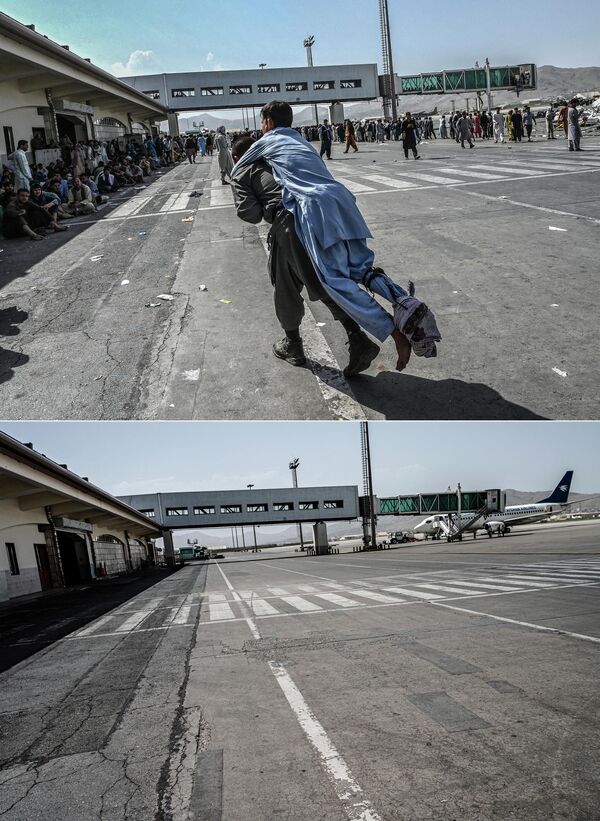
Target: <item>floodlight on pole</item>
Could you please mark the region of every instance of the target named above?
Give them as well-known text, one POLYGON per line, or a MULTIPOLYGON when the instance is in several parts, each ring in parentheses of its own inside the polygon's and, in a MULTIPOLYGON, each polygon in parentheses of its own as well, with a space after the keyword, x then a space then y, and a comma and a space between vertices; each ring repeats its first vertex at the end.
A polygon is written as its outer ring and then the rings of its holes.
MULTIPOLYGON (((296 488, 298 487, 297 474, 297 470, 300 464, 299 458, 296 458, 289 462, 289 468, 292 473, 293 487, 296 488)), ((304 551, 304 544, 303 539, 302 524, 298 522, 298 530, 300 541, 300 547, 301 551, 304 551)))
MULTIPOLYGON (((254 547, 255 552, 257 552, 256 528, 256 527, 255 523, 251 526, 253 527, 254 547)), ((246 485, 249 490, 253 489, 255 485, 251 483, 250 483, 246 485)))
POLYGON ((397 106, 391 42, 391 33, 389 19, 388 4, 387 0, 379 0, 382 52, 384 95, 383 99, 384 107, 384 114, 387 119, 389 115, 390 104, 391 106, 391 116, 395 121, 397 118, 397 106))
POLYGON ((260 63, 259 66, 260 69, 264 69, 267 65, 266 63, 260 63))
MULTIPOLYGON (((309 67, 313 67, 312 47, 315 42, 315 37, 312 35, 308 35, 305 39, 303 44, 307 51, 307 59, 309 67)), ((317 126, 319 122, 318 109, 316 102, 313 107, 314 109, 315 123, 317 126)))

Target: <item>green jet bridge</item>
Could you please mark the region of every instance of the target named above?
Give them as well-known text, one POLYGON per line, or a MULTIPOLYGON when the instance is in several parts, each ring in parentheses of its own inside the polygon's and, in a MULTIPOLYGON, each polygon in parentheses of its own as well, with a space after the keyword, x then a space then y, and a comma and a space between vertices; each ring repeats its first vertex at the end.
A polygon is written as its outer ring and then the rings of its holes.
MULTIPOLYGON (((412 516, 441 514, 447 517, 442 528, 448 541, 461 540, 464 530, 486 515, 503 512, 505 505, 505 494, 499 489, 489 489, 481 491, 461 491, 450 491, 439 493, 422 493, 389 497, 373 497, 373 512, 375 516, 391 515, 396 516, 412 516), (476 517, 461 525, 460 518, 461 513, 474 513, 476 517)), ((359 508, 363 518, 370 515, 369 496, 359 498, 359 508)))
POLYGON ((476 93, 478 96, 485 92, 488 96, 488 110, 491 110, 492 102, 491 96, 494 91, 515 91, 518 95, 525 89, 532 90, 537 88, 537 68, 535 64, 527 64, 493 67, 486 61, 486 66, 454 70, 448 70, 395 77, 395 91, 398 96, 404 95, 451 94, 476 93))

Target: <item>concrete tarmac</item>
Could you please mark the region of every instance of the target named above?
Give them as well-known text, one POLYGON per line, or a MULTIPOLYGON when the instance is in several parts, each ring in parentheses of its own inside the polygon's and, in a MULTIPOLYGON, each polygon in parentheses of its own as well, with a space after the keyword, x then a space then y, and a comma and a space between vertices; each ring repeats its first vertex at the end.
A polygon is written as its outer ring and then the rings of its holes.
POLYGON ((376 262, 404 285, 410 279, 437 314, 443 337, 437 360, 412 359, 404 373, 396 373, 393 345, 388 341, 367 373, 347 381, 340 372, 348 360, 344 333, 320 303, 310 303, 302 330, 310 360, 306 368, 294 368, 274 358, 271 345, 282 335, 274 315, 264 242, 268 226, 245 225, 236 217, 229 187, 220 185, 215 158, 176 166, 143 188, 126 193, 96 220, 73 220, 69 234, 48 237, 41 243, 2 241, 0 297, 0 328, 9 336, 0 353, 0 387, 4 418, 121 419, 473 419, 598 418, 598 378, 590 363, 595 360, 598 305, 596 239, 600 217, 597 180, 600 169, 600 137, 589 136, 580 155, 567 152, 563 141, 500 145, 480 141, 474 150, 463 150, 450 139, 420 145, 421 161, 405 160, 400 143, 360 144, 360 153, 345 155, 336 143, 329 169, 353 191, 372 231, 376 262))
POLYGON ((382 821, 501 821, 597 820, 600 797, 598 731, 600 652, 600 526, 583 521, 567 527, 529 528, 508 537, 460 544, 422 543, 394 551, 265 561, 231 561, 189 566, 0 676, 2 782, 0 813, 5 821, 160 819, 331 821, 335 819, 382 821))

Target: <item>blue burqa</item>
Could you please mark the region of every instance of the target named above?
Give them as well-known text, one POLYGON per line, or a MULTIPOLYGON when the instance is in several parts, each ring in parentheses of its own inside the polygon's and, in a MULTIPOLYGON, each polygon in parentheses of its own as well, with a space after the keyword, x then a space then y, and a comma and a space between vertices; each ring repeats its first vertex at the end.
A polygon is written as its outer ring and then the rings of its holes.
POLYGON ((408 294, 383 272, 370 280, 368 276, 373 267, 374 255, 365 241, 372 236, 357 206, 354 195, 332 177, 321 158, 308 142, 292 128, 276 128, 266 134, 249 148, 233 169, 232 176, 240 169, 262 159, 268 163, 276 181, 282 188, 282 205, 294 215, 297 234, 311 259, 322 285, 334 301, 365 330, 383 342, 392 332, 395 326, 392 318, 363 286, 366 277, 370 289, 392 303, 408 294))

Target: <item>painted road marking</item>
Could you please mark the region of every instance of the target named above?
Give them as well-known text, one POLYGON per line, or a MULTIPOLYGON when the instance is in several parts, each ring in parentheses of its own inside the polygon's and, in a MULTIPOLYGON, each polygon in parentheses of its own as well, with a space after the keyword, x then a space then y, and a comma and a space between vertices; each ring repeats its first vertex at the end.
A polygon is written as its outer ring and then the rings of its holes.
POLYGON ((279 612, 276 608, 263 599, 257 598, 253 598, 250 602, 251 610, 257 615, 273 615, 279 612))
POLYGON ((516 587, 502 586, 493 584, 489 584, 477 582, 472 582, 466 581, 462 579, 451 579, 452 583, 456 582, 456 583, 465 587, 473 587, 503 591, 509 592, 513 591, 517 591, 521 589, 520 587, 516 587))
POLYGON ((234 614, 228 603, 209 603, 209 619, 212 621, 219 619, 220 620, 228 620, 234 618, 234 614))
POLYGON ((404 181, 381 175, 364 174, 366 175, 361 175, 365 179, 385 185, 393 188, 402 189, 415 188, 415 183, 404 181))
POLYGON ((307 600, 298 596, 283 596, 282 600, 297 610, 303 612, 308 612, 322 610, 321 606, 307 600))
MULTIPOLYGON (((519 577, 507 577, 503 576, 498 578, 494 577, 479 577, 481 581, 505 581, 514 584, 519 577)), ((546 582, 533 582, 528 580, 524 583, 528 587, 535 587, 544 588, 553 587, 554 585, 550 583, 546 582)))
POLYGON ((371 187, 343 177, 336 177, 337 180, 353 193, 361 193, 376 190, 371 187))
MULTIPOLYGON (((332 783, 343 808, 349 821, 383 821, 370 802, 365 798, 364 793, 345 762, 329 738, 323 725, 319 722, 290 676, 284 664, 270 659, 268 665, 307 738, 318 754, 323 768, 332 783)), ((245 620, 253 637, 257 640, 263 638, 250 614, 245 620)), ((236 592, 218 562, 217 567, 235 599, 236 592)))
POLYGON ((396 593, 410 597, 414 597, 426 600, 433 600, 438 599, 443 597, 437 594, 432 594, 422 591, 415 591, 397 587, 384 587, 383 590, 390 592, 396 593))
POLYGON ((318 591, 318 588, 315 587, 310 585, 300 584, 295 586, 297 587, 296 588, 301 591, 307 593, 314 593, 318 591))
POLYGON ((396 172, 402 176, 406 176, 431 183, 446 185, 459 183, 461 181, 448 177, 440 177, 432 175, 415 172, 405 171, 402 169, 398 168, 396 172))
POLYGON ((511 578, 518 579, 526 579, 542 581, 571 582, 574 584, 585 583, 586 579, 573 579, 568 577, 560 576, 548 573, 532 575, 510 574, 511 578))
POLYGON ((101 618, 95 622, 91 625, 79 631, 74 634, 76 637, 80 637, 90 635, 106 625, 113 617, 114 614, 110 614, 101 618))
POLYGON ((365 590, 364 589, 356 590, 352 589, 352 594, 376 601, 386 603, 391 603, 400 602, 403 600, 397 598, 373 591, 365 590))
POLYGON ((208 601, 214 603, 219 602, 223 602, 227 601, 227 595, 224 593, 219 593, 215 592, 208 594, 208 601))
POLYGON ((126 632, 130 632, 133 630, 143 621, 149 616, 151 611, 141 611, 134 613, 127 619, 122 624, 115 632, 117 633, 126 632))
POLYGON ((273 587, 269 587, 268 589, 273 595, 280 596, 284 596, 288 595, 289 591, 283 588, 273 587))
POLYGON ((154 196, 144 196, 142 197, 133 197, 121 205, 111 213, 112 218, 117 217, 130 216, 139 212, 154 196))
POLYGON ((172 210, 176 201, 180 196, 180 195, 176 193, 169 196, 160 208, 159 211, 162 213, 167 212, 172 210))
POLYGON ((185 605, 180 608, 175 617, 172 621, 173 624, 187 624, 189 618, 191 613, 191 605, 185 605))
POLYGON ((319 593, 314 595, 319 598, 329 602, 340 606, 346 608, 361 606, 361 603, 352 600, 338 594, 332 593, 319 593))
POLYGON ((232 191, 229 185, 222 186, 219 180, 219 188, 214 187, 210 191, 210 206, 216 206, 232 204, 232 191))
POLYGON ((446 168, 440 168, 439 170, 445 173, 454 174, 459 176, 463 176, 483 179, 486 180, 499 180, 503 178, 501 175, 475 171, 470 171, 466 169, 446 168))
POLYGON ((421 583, 417 584, 415 581, 415 586, 420 587, 447 592, 462 594, 467 595, 476 595, 476 591, 462 589, 460 588, 443 585, 433 584, 427 584, 421 583))

